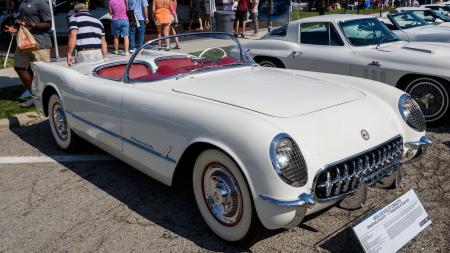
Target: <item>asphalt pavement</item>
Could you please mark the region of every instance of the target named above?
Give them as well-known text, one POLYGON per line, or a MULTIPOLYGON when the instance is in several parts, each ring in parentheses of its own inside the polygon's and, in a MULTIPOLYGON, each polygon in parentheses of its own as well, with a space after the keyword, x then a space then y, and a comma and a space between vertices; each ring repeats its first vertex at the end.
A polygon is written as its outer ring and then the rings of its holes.
POLYGON ((407 252, 443 252, 450 247, 450 230, 447 214, 449 210, 449 192, 450 128, 435 129, 431 135, 434 142, 424 160, 407 166, 401 188, 389 191, 370 188, 368 202, 364 208, 351 212, 334 207, 310 218, 298 227, 288 230, 265 231, 260 240, 250 248, 236 248, 222 241, 210 232, 199 214, 189 186, 168 187, 154 180, 87 143, 74 153, 67 153, 59 149, 53 141, 47 120, 34 116, 24 116, 0 122, 0 252, 207 252, 239 252, 243 251, 266 252, 362 252, 360 247, 350 227, 357 218, 374 208, 383 206, 412 188, 416 191, 429 214, 433 223, 400 251, 407 252), (75 159, 73 155, 86 158, 83 162, 75 159), (97 160, 98 156, 110 158, 97 160))

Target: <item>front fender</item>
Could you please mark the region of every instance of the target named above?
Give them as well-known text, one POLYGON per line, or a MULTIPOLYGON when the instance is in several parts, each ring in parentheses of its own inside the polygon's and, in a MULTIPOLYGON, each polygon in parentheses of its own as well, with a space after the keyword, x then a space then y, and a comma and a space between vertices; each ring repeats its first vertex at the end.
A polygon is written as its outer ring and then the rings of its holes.
POLYGON ((32 83, 32 87, 31 91, 34 101, 35 105, 39 112, 46 116, 47 114, 45 109, 46 103, 44 95, 45 95, 47 89, 53 88, 64 103, 63 97, 61 92, 55 80, 52 80, 51 76, 55 76, 49 70, 54 66, 47 63, 37 62, 31 62, 31 68, 34 75, 32 83))

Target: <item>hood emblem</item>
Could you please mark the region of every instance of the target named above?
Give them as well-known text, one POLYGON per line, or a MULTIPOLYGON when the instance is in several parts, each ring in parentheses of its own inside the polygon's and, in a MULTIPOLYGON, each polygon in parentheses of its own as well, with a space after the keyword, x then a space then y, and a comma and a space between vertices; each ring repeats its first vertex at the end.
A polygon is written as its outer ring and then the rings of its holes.
POLYGON ((363 129, 361 131, 361 137, 365 140, 369 140, 370 138, 370 136, 367 130, 363 129))

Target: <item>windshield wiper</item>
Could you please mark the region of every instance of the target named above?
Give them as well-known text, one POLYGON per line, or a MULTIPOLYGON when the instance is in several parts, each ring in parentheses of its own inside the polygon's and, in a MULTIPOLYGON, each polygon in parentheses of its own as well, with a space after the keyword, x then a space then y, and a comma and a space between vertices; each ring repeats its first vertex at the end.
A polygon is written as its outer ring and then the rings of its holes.
POLYGON ((383 38, 379 40, 377 45, 376 48, 377 50, 381 45, 382 44, 388 42, 394 41, 398 41, 398 39, 392 36, 383 36, 385 37, 381 37, 383 38))

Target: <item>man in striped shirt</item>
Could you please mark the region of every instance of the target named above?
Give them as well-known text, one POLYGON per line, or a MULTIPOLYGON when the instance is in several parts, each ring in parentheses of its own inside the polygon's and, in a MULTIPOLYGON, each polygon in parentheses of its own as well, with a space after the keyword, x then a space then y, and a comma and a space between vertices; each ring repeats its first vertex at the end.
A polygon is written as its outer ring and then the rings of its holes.
POLYGON ((107 57, 107 46, 105 38, 104 28, 101 22, 90 14, 87 11, 86 5, 82 3, 77 3, 74 7, 75 14, 69 18, 69 37, 67 51, 67 63, 70 65, 77 63, 92 61, 98 61, 107 57), (77 52, 74 60, 73 56, 73 52, 75 48, 77 52))

